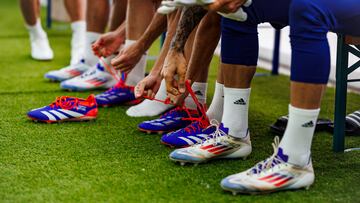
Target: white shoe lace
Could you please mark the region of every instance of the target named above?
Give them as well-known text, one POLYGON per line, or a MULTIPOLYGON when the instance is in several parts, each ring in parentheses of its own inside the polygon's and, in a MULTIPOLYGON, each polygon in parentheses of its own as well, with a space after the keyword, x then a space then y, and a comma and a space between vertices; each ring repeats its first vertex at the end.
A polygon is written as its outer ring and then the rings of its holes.
POLYGON ((278 155, 277 157, 278 153, 280 140, 278 136, 277 135, 274 139, 274 143, 272 143, 272 145, 274 152, 271 156, 263 161, 262 161, 257 164, 252 168, 249 170, 248 174, 258 174, 265 170, 272 168, 275 165, 282 164, 280 163, 285 163, 278 155))
POLYGON ((201 143, 201 147, 202 146, 208 141, 212 141, 214 146, 218 143, 222 141, 223 141, 224 136, 227 136, 227 134, 220 129, 220 125, 218 121, 214 119, 213 118, 210 122, 210 125, 207 127, 210 128, 215 127, 217 129, 212 133, 201 143))

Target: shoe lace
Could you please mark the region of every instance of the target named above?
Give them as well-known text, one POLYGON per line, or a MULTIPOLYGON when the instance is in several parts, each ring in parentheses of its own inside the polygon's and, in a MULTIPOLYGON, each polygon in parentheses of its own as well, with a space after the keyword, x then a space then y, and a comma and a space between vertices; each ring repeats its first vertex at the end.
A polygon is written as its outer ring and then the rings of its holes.
POLYGON ((218 143, 222 141, 224 137, 228 136, 224 131, 220 129, 220 125, 218 121, 214 119, 213 118, 210 122, 210 125, 206 128, 216 128, 216 130, 207 137, 201 144, 202 147, 206 142, 210 141, 212 142, 214 146, 218 143))
POLYGON ((274 143, 272 143, 272 145, 274 152, 270 157, 256 164, 249 172, 251 174, 258 174, 265 170, 269 169, 276 165, 283 163, 285 162, 278 156, 279 144, 280 143, 279 138, 277 135, 274 139, 274 143))
POLYGON ((117 70, 115 70, 115 68, 111 65, 107 64, 102 57, 99 57, 99 59, 107 70, 112 76, 115 80, 120 81, 125 81, 126 75, 127 74, 122 74, 119 70, 119 74, 117 74, 117 70), (123 77, 119 77, 120 74, 123 77))
POLYGON ((79 100, 78 98, 66 96, 60 96, 62 97, 57 97, 55 101, 51 104, 50 105, 51 108, 58 107, 63 108, 61 109, 66 109, 68 110, 78 106, 79 100))
POLYGON ((180 106, 179 106, 175 108, 174 108, 169 111, 168 111, 161 115, 161 117, 165 117, 178 111, 182 111, 184 109, 180 106))

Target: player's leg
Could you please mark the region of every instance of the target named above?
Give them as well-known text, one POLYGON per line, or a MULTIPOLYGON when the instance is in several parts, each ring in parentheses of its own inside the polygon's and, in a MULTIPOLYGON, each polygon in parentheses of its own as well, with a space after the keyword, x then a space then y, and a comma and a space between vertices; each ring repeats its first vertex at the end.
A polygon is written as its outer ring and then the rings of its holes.
POLYGON ((40 60, 51 60, 54 55, 49 43, 46 32, 42 28, 40 20, 40 5, 39 0, 20 0, 20 7, 30 36, 31 50, 31 55, 33 59, 40 60))
MULTIPOLYGON (((85 72, 80 76, 74 78, 70 80, 65 81, 60 84, 63 89, 67 89, 75 91, 80 91, 96 89, 100 89, 109 88, 115 85, 118 82, 108 69, 110 62, 114 55, 111 55, 99 61, 99 58, 93 53, 91 45, 95 42, 102 32, 103 33, 107 25, 109 11, 108 2, 107 0, 103 5, 103 7, 97 8, 90 8, 95 10, 91 16, 92 11, 88 11, 88 27, 86 48, 85 55, 85 62, 94 60, 97 64, 85 72), (100 16, 99 15, 103 16, 97 20, 100 16)), ((115 29, 119 27, 122 22, 124 21, 126 8, 127 5, 125 0, 116 0, 113 5, 114 12, 112 12, 112 18, 117 20, 112 20, 110 26, 111 29, 115 29)), ((88 7, 89 5, 94 2, 88 2, 88 7)), ((98 2, 95 6, 99 6, 98 2)))
MULTIPOLYGON (((155 6, 153 0, 133 0, 128 2, 127 15, 126 20, 127 18, 126 27, 126 38, 125 47, 129 46, 135 43, 141 36, 145 31, 152 19, 155 12, 155 6)), ((129 86, 135 86, 140 80, 144 78, 145 74, 146 62, 146 54, 144 54, 138 63, 128 75, 126 79, 126 84, 129 86)))
POLYGON ((360 3, 357 1, 348 0, 347 2, 341 2, 322 0, 293 0, 290 9, 291 42, 292 50, 291 77, 291 95, 289 109, 289 120, 283 137, 280 144, 278 138, 275 139, 274 150, 274 154, 269 158, 264 161, 260 162, 246 173, 241 173, 236 175, 230 176, 222 181, 223 188, 234 192, 247 193, 253 193, 272 192, 281 190, 307 188, 314 183, 314 173, 311 158, 311 146, 317 119, 320 109, 321 100, 327 83, 330 70, 330 52, 327 37, 327 32, 332 29, 337 30, 337 28, 343 29, 347 23, 349 33, 354 33, 359 28, 352 26, 354 22, 360 22, 360 10, 351 10, 358 7, 360 3))
MULTIPOLYGON (((202 106, 206 106, 207 88, 207 83, 209 67, 215 49, 218 43, 220 36, 220 16, 216 13, 212 12, 208 12, 200 22, 196 32, 194 43, 193 43, 191 55, 187 56, 188 52, 185 52, 185 58, 189 58, 188 66, 186 74, 186 78, 193 82, 191 87, 197 99, 202 106)), ((164 135, 161 139, 162 143, 169 146, 178 148, 196 144, 206 139, 205 134, 209 134, 214 131, 206 131, 210 124, 209 119, 206 115, 206 108, 199 108, 190 94, 185 99, 185 106, 198 111, 199 118, 184 128, 164 135)))
MULTIPOLYGON (((214 135, 211 139, 207 139, 206 142, 188 148, 176 150, 170 155, 170 158, 181 163, 200 163, 208 161, 215 158, 246 158, 251 152, 251 146, 248 128, 248 111, 250 91, 250 84, 256 69, 258 54, 258 47, 257 24, 247 24, 227 19, 222 19, 222 29, 221 70, 224 84, 224 111, 222 117, 222 123, 219 124, 215 121, 212 123, 216 130, 213 134, 214 135), (198 153, 205 156, 199 157, 198 153)), ((221 106, 220 101, 218 105, 221 106)))
POLYGON ((94 55, 94 54, 91 48, 92 43, 96 41, 100 36, 101 34, 105 32, 105 29, 108 23, 110 8, 109 1, 107 0, 88 0, 87 3, 87 10, 86 14, 87 30, 86 34, 85 53, 85 63, 89 65, 90 66, 95 66, 98 61, 98 57, 94 55))
MULTIPOLYGON (((146 99, 141 103, 135 106, 129 108, 127 112, 126 111, 127 115, 134 117, 155 116, 159 115, 173 107, 159 102, 146 99)), ((154 65, 153 69, 161 69, 163 65, 169 49, 171 41, 176 31, 177 25, 181 15, 181 11, 177 11, 172 13, 167 16, 167 30, 165 39, 159 55, 154 65)), ((160 88, 156 94, 155 99, 164 101, 167 97, 166 92, 165 82, 162 80, 160 88)))
POLYGON ((85 19, 86 5, 86 1, 84 0, 64 0, 64 4, 69 15, 70 16, 72 32, 71 49, 71 57, 70 64, 75 64, 79 62, 84 57, 85 43, 86 23, 85 19))
POLYGON ((203 18, 199 24, 198 28, 196 32, 195 39, 192 49, 191 55, 185 57, 189 58, 188 69, 185 77, 193 82, 192 88, 196 95, 200 103, 206 104, 207 88, 207 83, 209 67, 215 49, 218 43, 220 36, 220 16, 216 13, 212 12, 208 12, 203 18))

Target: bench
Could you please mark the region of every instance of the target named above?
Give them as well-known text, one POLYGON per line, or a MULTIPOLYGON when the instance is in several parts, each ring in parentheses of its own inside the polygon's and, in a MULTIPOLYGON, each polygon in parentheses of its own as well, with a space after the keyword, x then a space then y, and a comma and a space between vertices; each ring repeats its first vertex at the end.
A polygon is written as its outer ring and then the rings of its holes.
POLYGON ((336 152, 344 152, 345 146, 345 128, 346 114, 347 92, 347 82, 359 82, 360 79, 355 79, 349 80, 348 75, 360 67, 360 41, 360 37, 348 36, 342 34, 338 34, 337 54, 336 75, 335 109, 334 121, 333 144, 333 150, 336 152), (348 60, 349 62, 349 53, 351 53, 359 58, 359 61, 353 65, 349 67, 348 60))

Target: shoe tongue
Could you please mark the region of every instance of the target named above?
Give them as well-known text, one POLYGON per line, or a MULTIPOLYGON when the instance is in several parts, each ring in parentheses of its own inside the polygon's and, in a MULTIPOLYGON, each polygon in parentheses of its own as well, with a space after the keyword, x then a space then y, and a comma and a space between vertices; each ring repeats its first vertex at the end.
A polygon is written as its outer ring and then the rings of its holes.
POLYGON ((288 162, 288 158, 289 158, 287 154, 286 156, 283 152, 283 149, 279 147, 278 150, 277 156, 283 160, 284 162, 288 162))
POLYGON ((219 129, 225 133, 225 134, 229 134, 229 128, 224 127, 224 125, 222 122, 219 127, 219 129))

